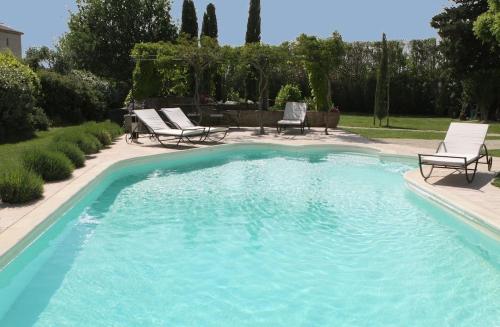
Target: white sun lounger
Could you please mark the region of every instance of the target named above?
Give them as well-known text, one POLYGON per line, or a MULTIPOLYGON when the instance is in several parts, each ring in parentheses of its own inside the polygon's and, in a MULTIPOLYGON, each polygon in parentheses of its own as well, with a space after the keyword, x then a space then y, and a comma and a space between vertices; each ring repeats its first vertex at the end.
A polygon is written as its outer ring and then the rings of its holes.
POLYGON ((160 110, 174 126, 179 129, 184 130, 199 130, 201 129, 205 131, 206 137, 213 141, 219 141, 223 140, 226 136, 230 128, 224 127, 213 127, 199 126, 193 123, 185 114, 182 109, 177 107, 178 108, 164 108, 160 110), (215 139, 210 137, 213 134, 218 134, 223 136, 215 139))
POLYGON ((302 135, 305 129, 306 124, 308 123, 307 118, 307 103, 291 102, 287 102, 284 113, 283 119, 277 122, 277 130, 279 134, 282 129, 286 129, 286 127, 299 127, 301 130, 302 135))
POLYGON ((431 175, 434 168, 440 168, 460 170, 464 170, 466 178, 469 183, 473 181, 477 171, 477 167, 479 163, 488 165, 488 169, 491 170, 492 162, 492 158, 488 155, 488 151, 485 144, 484 144, 489 126, 486 124, 460 123, 451 123, 444 141, 440 144, 435 154, 419 154, 419 163, 420 171, 424 179, 428 179, 431 175), (426 175, 423 170, 423 166, 431 166, 430 172, 426 175), (480 162, 481 158, 486 158, 486 162, 480 162), (473 168, 469 168, 472 164, 473 168))
MULTIPOLYGON (((179 129, 173 129, 167 125, 156 111, 155 109, 143 109, 141 110, 134 110, 133 112, 141 123, 146 127, 150 134, 154 137, 163 145, 166 140, 161 137, 165 137, 178 140, 177 145, 182 141, 187 141, 191 142, 191 138, 195 138, 199 137, 200 140, 207 136, 204 129, 191 129, 187 130, 179 129)), ((132 135, 138 131, 132 131, 132 135)))

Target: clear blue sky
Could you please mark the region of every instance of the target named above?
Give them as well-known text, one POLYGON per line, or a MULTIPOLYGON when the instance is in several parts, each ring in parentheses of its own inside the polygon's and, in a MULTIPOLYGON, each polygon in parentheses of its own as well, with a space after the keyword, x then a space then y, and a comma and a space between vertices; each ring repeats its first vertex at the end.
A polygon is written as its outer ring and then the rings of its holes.
MULTIPOLYGON (((444 0, 289 0, 261 0, 262 8, 262 38, 265 43, 278 44, 287 40, 293 40, 301 33, 322 36, 327 36, 337 29, 346 41, 363 40, 377 40, 381 38, 381 33, 385 31, 390 39, 408 40, 418 38, 436 37, 436 32, 429 25, 431 18, 451 2, 444 0)), ((0 13, 0 21, 25 33, 23 40, 23 49, 32 46, 53 45, 67 29, 68 11, 76 8, 75 0, 3 0, 0 13)), ((200 26, 204 9, 209 2, 213 2, 216 6, 219 25, 219 35, 221 43, 236 45, 244 43, 247 19, 249 0, 195 0, 200 26)), ((176 22, 180 22, 182 0, 173 0, 173 17, 176 22)))

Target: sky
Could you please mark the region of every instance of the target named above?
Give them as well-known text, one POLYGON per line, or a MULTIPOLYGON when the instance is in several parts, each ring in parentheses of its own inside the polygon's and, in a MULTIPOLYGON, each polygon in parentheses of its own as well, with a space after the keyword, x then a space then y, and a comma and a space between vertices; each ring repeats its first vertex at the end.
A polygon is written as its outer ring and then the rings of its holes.
MULTIPOLYGON (((294 39, 302 33, 325 37, 336 31, 340 32, 345 41, 379 40, 384 31, 389 39, 408 40, 420 38, 436 37, 437 33, 429 24, 432 17, 442 11, 450 2, 446 0, 289 0, 261 0, 262 32, 263 43, 277 44, 294 39)), ((0 22, 23 32, 23 51, 32 46, 53 46, 61 35, 67 31, 67 22, 70 10, 76 10, 75 0, 2 0, 0 15, 0 22)), ((244 44, 248 12, 249 0, 195 0, 200 28, 204 10, 209 2, 215 3, 219 27, 219 39, 222 44, 239 45, 244 44)), ((176 23, 180 23, 182 0, 173 0, 172 16, 176 23)))

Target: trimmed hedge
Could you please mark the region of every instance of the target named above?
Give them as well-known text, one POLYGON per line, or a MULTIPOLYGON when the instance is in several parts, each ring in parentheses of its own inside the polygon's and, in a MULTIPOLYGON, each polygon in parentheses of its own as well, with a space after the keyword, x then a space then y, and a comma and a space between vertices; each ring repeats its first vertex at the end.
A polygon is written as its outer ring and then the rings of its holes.
POLYGON ((108 131, 108 130, 98 124, 94 122, 91 122, 84 125, 83 128, 86 132, 96 137, 100 142, 103 146, 107 146, 111 145, 113 140, 111 135, 108 131))
POLYGON ((101 122, 97 124, 99 127, 103 128, 109 132, 113 140, 114 140, 118 137, 124 134, 123 128, 119 126, 119 125, 108 120, 107 121, 101 122))
POLYGON ((85 164, 85 154, 76 144, 68 142, 53 142, 49 147, 49 149, 55 151, 63 153, 73 164, 77 168, 82 168, 85 164))
POLYGON ((63 133, 55 137, 53 141, 64 141, 75 144, 87 155, 98 153, 102 146, 102 145, 96 137, 86 132, 83 129, 79 131, 74 131, 66 133, 63 133))
POLYGON ((56 181, 63 180, 70 177, 74 169, 72 162, 63 153, 59 152, 42 149, 33 149, 26 152, 22 155, 22 160, 24 167, 38 174, 46 181, 56 181))
POLYGON ((41 198, 43 194, 43 179, 35 173, 22 167, 16 167, 6 171, 0 175, 0 197, 4 203, 17 204, 29 202, 41 198))

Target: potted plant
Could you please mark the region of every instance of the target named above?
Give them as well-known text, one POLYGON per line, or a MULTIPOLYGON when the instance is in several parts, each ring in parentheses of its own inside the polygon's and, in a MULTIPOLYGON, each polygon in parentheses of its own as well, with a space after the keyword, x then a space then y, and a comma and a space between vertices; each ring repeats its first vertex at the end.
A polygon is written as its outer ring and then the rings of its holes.
POLYGON ((338 126, 340 119, 340 111, 338 107, 333 106, 329 111, 326 116, 325 127, 325 132, 328 136, 328 129, 330 128, 334 129, 338 126))

